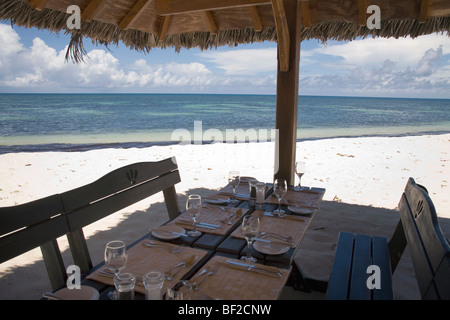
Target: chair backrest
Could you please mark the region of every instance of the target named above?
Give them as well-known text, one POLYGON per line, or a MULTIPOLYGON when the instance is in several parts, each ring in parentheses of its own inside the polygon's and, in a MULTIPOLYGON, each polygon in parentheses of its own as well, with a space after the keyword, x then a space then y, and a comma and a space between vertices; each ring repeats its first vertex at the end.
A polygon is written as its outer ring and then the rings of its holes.
POLYGON ((61 200, 59 195, 54 195, 27 203, 11 207, 6 207, 0 208, 0 263, 20 255, 34 248, 41 247, 42 252, 52 287, 56 289, 64 284, 67 276, 65 270, 62 258, 57 243, 56 239, 66 234, 69 230, 63 211, 61 200))
POLYGON ((409 245, 417 279, 422 298, 427 299, 450 299, 450 247, 439 225, 435 208, 425 189, 415 183, 414 179, 410 178, 407 183, 406 187, 399 204, 400 216, 407 241, 409 245))
POLYGON ((87 271, 92 265, 82 231, 82 228, 130 205, 146 198, 158 192, 163 191, 166 205, 170 218, 176 217, 180 212, 178 201, 174 185, 181 181, 176 161, 174 157, 157 162, 144 162, 128 165, 110 172, 96 181, 82 187, 60 194, 69 227, 68 239, 74 261, 82 271, 87 271))

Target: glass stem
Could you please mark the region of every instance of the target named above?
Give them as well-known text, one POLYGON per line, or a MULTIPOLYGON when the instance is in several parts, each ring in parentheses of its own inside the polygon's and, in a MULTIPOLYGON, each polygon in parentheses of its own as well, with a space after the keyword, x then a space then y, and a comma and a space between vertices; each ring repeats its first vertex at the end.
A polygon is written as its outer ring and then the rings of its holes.
POLYGON ((250 259, 252 258, 251 251, 251 241, 249 240, 247 240, 248 249, 247 258, 250 259))
POLYGON ((282 210, 281 209, 281 197, 278 197, 278 211, 282 210))

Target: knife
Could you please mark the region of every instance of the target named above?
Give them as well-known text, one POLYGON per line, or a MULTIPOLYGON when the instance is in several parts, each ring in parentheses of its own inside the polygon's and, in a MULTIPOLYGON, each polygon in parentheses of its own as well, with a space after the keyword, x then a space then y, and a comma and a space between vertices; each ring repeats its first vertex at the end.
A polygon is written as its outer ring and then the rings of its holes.
MULTIPOLYGON (((217 226, 217 228, 215 225, 202 223, 196 223, 196 226, 199 227, 210 229, 214 229, 214 230, 221 226, 217 226)), ((192 226, 193 224, 189 222, 181 221, 182 220, 178 221, 177 220, 176 224, 180 224, 192 226)))
MULTIPOLYGON (((305 220, 296 215, 287 214, 281 218, 284 219, 289 219, 301 222, 305 222, 305 220)), ((264 212, 264 216, 276 217, 279 218, 279 217, 270 212, 264 212)))
MULTIPOLYGON (((222 226, 215 224, 214 224, 203 222, 197 222, 196 224, 197 226, 201 226, 215 228, 219 228, 222 226)), ((183 224, 185 223, 191 225, 192 225, 192 220, 187 220, 181 219, 176 222, 183 223, 183 224)))
POLYGON ((230 265, 236 267, 240 267, 236 269, 247 271, 251 271, 260 273, 269 276, 277 278, 281 278, 281 270, 277 269, 275 270, 271 270, 267 268, 258 267, 254 265, 239 262, 232 260, 226 260, 225 264, 230 265))
POLYGON ((214 224, 213 224, 202 222, 198 222, 197 225, 200 226, 206 226, 215 228, 219 228, 222 226, 214 224))
POLYGON ((295 247, 294 246, 292 243, 285 241, 280 240, 274 241, 264 239, 260 238, 254 238, 254 241, 256 241, 268 243, 275 243, 280 244, 291 247, 295 247))
POLYGON ((183 236, 188 236, 187 234, 183 233, 181 233, 173 231, 169 231, 158 229, 151 229, 152 232, 156 231, 157 232, 161 232, 173 234, 183 236))

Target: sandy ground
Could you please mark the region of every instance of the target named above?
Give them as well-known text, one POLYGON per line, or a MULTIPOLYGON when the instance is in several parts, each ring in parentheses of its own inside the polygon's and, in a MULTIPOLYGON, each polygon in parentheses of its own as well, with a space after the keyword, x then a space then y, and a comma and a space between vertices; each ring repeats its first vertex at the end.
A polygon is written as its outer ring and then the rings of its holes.
MULTIPOLYGON (((307 277, 327 281, 331 270, 339 231, 351 231, 390 237, 399 219, 396 208, 408 178, 412 177, 419 183, 426 186, 435 205, 444 234, 449 238, 450 232, 449 180, 450 176, 450 134, 386 138, 380 137, 330 139, 297 142, 297 159, 307 161, 307 171, 302 180, 304 185, 327 188, 325 196, 295 259, 307 277)), ((184 206, 186 195, 190 193, 211 194, 226 184, 228 171, 236 169, 246 176, 252 176, 262 181, 272 182, 274 170, 274 143, 263 143, 155 146, 147 148, 107 149, 82 152, 60 152, 0 154, 0 206, 11 206, 72 189, 93 181, 116 168, 140 161, 156 161, 175 156, 178 163, 182 182, 176 185, 180 205, 184 206)), ((91 225, 84 229, 94 265, 102 261, 104 246, 110 240, 121 239, 129 243, 144 235, 152 227, 157 226, 168 219, 162 194, 157 194, 91 225)), ((35 249, 0 265, 0 299, 39 299, 50 287, 40 251, 35 249)), ((420 299, 411 260, 407 249, 394 275, 394 290, 397 299, 420 299)), ((60 238, 59 243, 66 265, 72 264, 66 238, 60 238)))

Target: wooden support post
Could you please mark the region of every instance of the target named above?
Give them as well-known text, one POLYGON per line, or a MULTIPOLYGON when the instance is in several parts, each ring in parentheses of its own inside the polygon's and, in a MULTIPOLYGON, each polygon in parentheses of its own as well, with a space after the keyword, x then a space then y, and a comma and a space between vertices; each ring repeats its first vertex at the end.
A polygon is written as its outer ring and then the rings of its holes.
POLYGON ((285 178, 290 186, 294 184, 294 170, 296 155, 297 123, 298 103, 299 72, 300 50, 300 42, 301 5, 297 4, 297 0, 290 0, 284 2, 286 18, 290 37, 289 56, 289 69, 285 72, 280 69, 280 64, 278 64, 277 74, 276 123, 276 128, 278 131, 278 139, 276 143, 276 159, 275 178, 285 178))

